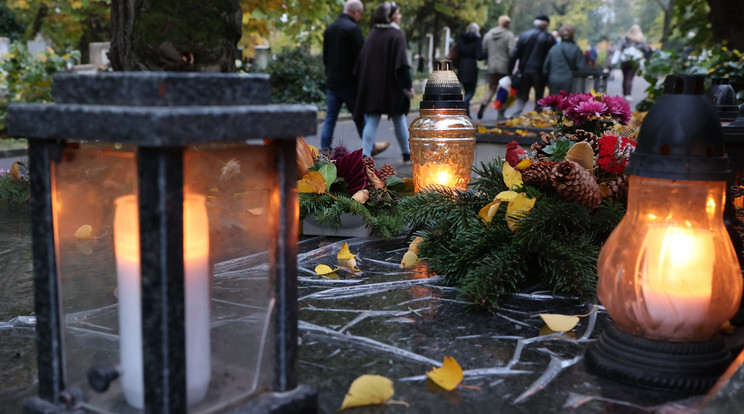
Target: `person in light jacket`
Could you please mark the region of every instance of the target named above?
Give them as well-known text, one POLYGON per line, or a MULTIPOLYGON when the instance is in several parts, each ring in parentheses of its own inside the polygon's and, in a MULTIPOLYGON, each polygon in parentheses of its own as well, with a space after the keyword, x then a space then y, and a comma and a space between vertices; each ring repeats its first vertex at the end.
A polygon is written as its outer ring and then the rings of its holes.
MULTIPOLYGON (((509 30, 511 20, 510 17, 504 15, 499 17, 498 22, 498 26, 489 30, 483 38, 482 49, 487 58, 488 70, 488 90, 485 95, 478 112, 478 119, 482 119, 486 108, 498 90, 498 83, 501 78, 509 75, 508 70, 508 65, 510 56, 515 46, 516 41, 513 32, 509 30)), ((507 108, 503 107, 499 110, 497 123, 505 119, 504 113, 507 108)))
POLYGON ((573 72, 585 70, 587 66, 584 56, 581 50, 574 42, 575 29, 573 25, 564 25, 559 28, 560 43, 555 45, 550 49, 543 65, 543 74, 548 77, 548 86, 551 94, 557 94, 562 90, 568 92, 578 92, 573 90, 574 78, 573 72))

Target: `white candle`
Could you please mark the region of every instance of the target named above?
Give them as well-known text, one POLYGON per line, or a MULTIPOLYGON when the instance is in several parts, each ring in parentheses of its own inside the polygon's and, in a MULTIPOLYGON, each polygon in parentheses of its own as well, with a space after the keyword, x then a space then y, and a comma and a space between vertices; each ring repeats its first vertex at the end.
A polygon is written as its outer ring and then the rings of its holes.
POLYGON ((679 227, 658 227, 649 230, 644 241, 646 254, 639 260, 642 271, 641 284, 646 309, 654 324, 658 324, 661 332, 669 333, 681 330, 696 330, 700 324, 704 324, 712 293, 713 272, 715 253, 713 234, 706 229, 679 227))
MULTIPOLYGON (((202 400, 207 392, 211 374, 210 343, 210 327, 209 243, 208 222, 204 196, 187 194, 184 201, 184 237, 186 369, 187 401, 190 406, 202 400)), ((122 370, 121 380, 125 398, 131 406, 144 409, 144 388, 142 346, 141 303, 141 291, 137 198, 132 195, 118 198, 115 203, 116 207, 114 225, 115 247, 119 300, 120 358, 122 370)))

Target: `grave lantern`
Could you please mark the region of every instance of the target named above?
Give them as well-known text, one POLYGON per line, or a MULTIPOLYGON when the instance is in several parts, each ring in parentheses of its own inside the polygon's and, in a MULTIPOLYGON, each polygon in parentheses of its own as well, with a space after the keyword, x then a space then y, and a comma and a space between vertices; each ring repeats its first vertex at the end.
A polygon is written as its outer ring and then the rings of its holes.
POLYGON ((465 190, 470 179, 471 167, 473 162, 476 142, 474 125, 467 115, 459 81, 454 72, 450 70, 449 61, 438 62, 438 69, 432 72, 427 81, 423 98, 420 104, 420 116, 413 121, 409 128, 410 135, 409 139, 411 155, 411 164, 415 191, 419 192, 426 187, 436 185, 465 190))
POLYGON ((721 126, 713 109, 702 95, 704 78, 700 76, 668 76, 665 82, 665 93, 649 112, 640 131, 636 152, 632 155, 627 169, 630 179, 627 213, 606 242, 598 259, 598 298, 614 322, 587 353, 587 363, 601 374, 633 385, 684 393, 706 392, 734 359, 718 333, 719 328, 738 310, 742 287, 742 276, 736 254, 723 222, 723 212, 728 163, 724 154, 721 126))
POLYGON ((301 105, 268 105, 270 90, 268 75, 123 72, 92 75, 57 75, 54 80, 54 104, 16 104, 8 109, 8 130, 13 136, 29 138, 35 298, 39 386, 37 396, 25 401, 26 412, 53 412, 71 408, 102 412, 215 412, 234 409, 250 412, 265 412, 291 408, 294 412, 314 411, 317 396, 309 387, 298 385, 296 371, 297 346, 296 261, 297 246, 296 137, 316 131, 316 107, 301 105))

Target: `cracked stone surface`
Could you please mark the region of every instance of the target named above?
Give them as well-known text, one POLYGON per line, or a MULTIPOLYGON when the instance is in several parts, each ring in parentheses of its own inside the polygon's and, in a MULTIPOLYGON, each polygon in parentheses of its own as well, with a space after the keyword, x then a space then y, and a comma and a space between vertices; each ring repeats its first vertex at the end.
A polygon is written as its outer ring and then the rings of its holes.
MULTIPOLYGON (((537 314, 542 313, 587 314, 597 304, 537 291, 505 296, 501 307, 492 313, 471 310, 469 304, 458 299, 455 288, 442 285, 441 277, 428 275, 423 264, 404 272, 398 265, 407 247, 403 237, 389 241, 372 237, 349 239, 326 237, 306 237, 301 241, 298 259, 300 325, 299 380, 319 390, 319 412, 336 413, 351 382, 361 374, 382 374, 395 382, 395 399, 409 402, 410 408, 397 405, 358 408, 349 412, 368 413, 440 413, 487 412, 510 413, 650 413, 728 412, 739 409, 744 398, 744 370, 731 370, 731 379, 705 396, 687 397, 656 393, 625 386, 587 371, 583 354, 610 320, 602 308, 581 320, 575 329, 568 333, 549 332, 537 314), (463 387, 446 392, 428 380, 425 373, 441 363, 445 355, 454 357, 464 369, 463 387), (338 279, 319 278, 312 270, 320 263, 336 268, 336 253, 347 240, 362 272, 337 271, 338 279)), ((0 236, 0 374, 0 405, 10 412, 20 412, 21 400, 35 393, 34 325, 27 216, 0 211, 0 222, 5 223, 0 236)), ((212 330, 228 329, 231 323, 266 324, 260 312, 253 312, 248 305, 231 302, 229 292, 256 285, 256 271, 265 267, 262 254, 216 264, 213 299, 213 313, 212 330)), ((117 346, 118 334, 104 325, 117 314, 115 304, 66 315, 69 331, 81 348, 111 349, 117 346)), ((114 412, 136 412, 125 407, 114 412)))

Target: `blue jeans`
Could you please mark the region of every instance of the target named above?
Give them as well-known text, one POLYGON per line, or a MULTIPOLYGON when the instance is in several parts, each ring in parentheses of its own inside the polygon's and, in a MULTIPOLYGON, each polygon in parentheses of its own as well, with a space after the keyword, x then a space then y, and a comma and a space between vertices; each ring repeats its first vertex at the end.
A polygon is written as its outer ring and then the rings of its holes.
MULTIPOLYGON (((375 139, 377 131, 382 115, 380 114, 366 114, 366 121, 364 127, 362 138, 363 156, 370 157, 375 143, 375 139)), ((401 149, 402 154, 409 154, 409 133, 405 114, 391 117, 397 141, 401 149)))
MULTIPOLYGON (((327 110, 321 133, 321 149, 326 150, 331 147, 334 136, 334 132, 339 113, 341 109, 342 104, 346 104, 347 109, 353 114, 357 92, 356 86, 345 86, 338 88, 327 88, 327 110)), ((355 120, 356 127, 360 138, 362 137, 364 125, 364 120, 355 120)))

